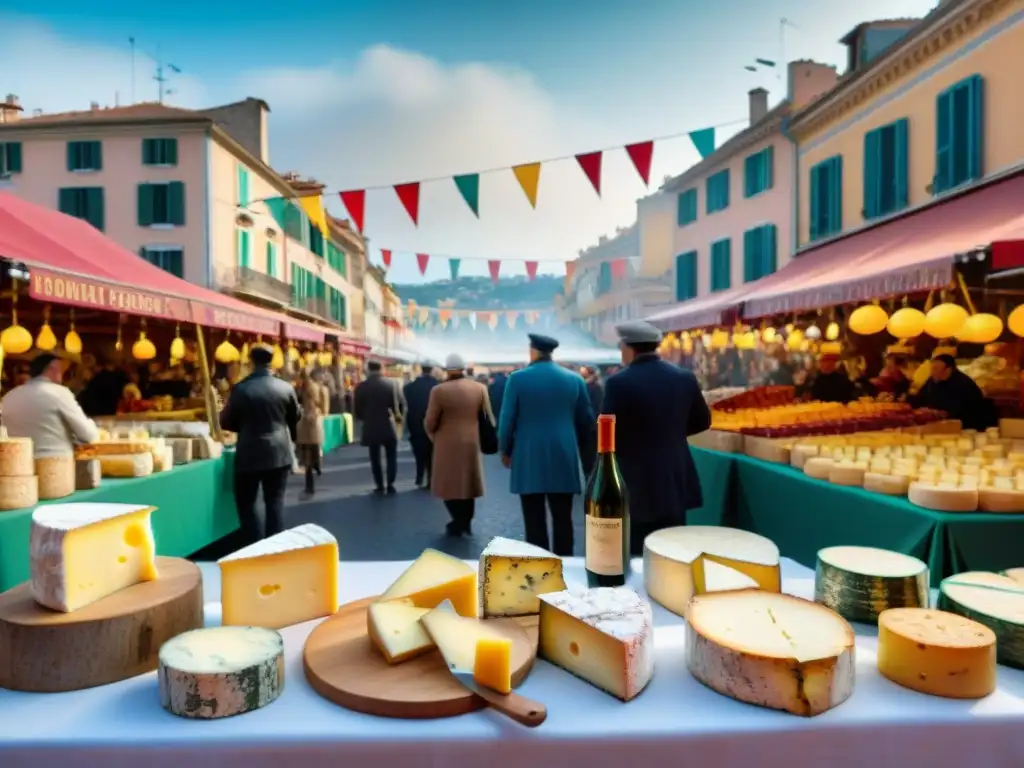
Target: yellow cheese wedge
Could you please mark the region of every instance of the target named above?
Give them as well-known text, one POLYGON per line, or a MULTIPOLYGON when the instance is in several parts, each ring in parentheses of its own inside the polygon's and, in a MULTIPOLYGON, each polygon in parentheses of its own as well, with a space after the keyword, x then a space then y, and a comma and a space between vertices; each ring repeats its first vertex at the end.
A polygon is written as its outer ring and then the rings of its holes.
POLYGON ((32 594, 37 602, 56 611, 71 612, 138 583, 158 579, 155 561, 155 546, 150 519, 155 508, 145 505, 93 503, 71 503, 42 506, 33 511, 30 538, 30 565, 32 594))
POLYGON ((377 601, 370 605, 367 612, 368 632, 370 639, 390 664, 397 664, 419 655, 434 648, 434 643, 426 632, 420 620, 430 609, 417 607, 405 601, 383 602, 377 601))
POLYGON ((458 614, 467 617, 476 617, 478 613, 477 576, 474 568, 463 561, 433 549, 426 549, 380 597, 380 601, 408 600, 418 607, 434 608, 449 599, 458 614))
MULTIPOLYGON (((502 683, 496 673, 500 670, 496 663, 497 645, 504 641, 510 642, 499 630, 485 621, 457 615, 450 600, 445 600, 437 607, 427 612, 420 620, 427 633, 437 647, 451 671, 462 673, 472 673, 479 684, 491 687, 491 683, 502 683), (484 644, 484 652, 479 669, 479 680, 477 673, 478 649, 481 641, 492 641, 491 645, 484 644)), ((511 687, 511 678, 509 677, 509 690, 511 687)), ((508 649, 511 655, 511 644, 508 649)))
POLYGON ((506 638, 482 638, 477 641, 474 665, 474 679, 478 684, 492 689, 504 695, 512 691, 511 667, 512 641, 506 638))
POLYGON ((333 614, 338 610, 338 583, 339 557, 337 541, 328 531, 314 524, 306 524, 280 533, 244 548, 218 561, 221 572, 222 625, 249 626, 278 629, 333 614))
POLYGON ((952 613, 924 608, 894 608, 880 613, 877 658, 878 669, 883 676, 903 687, 923 693, 942 697, 972 699, 984 697, 995 690, 997 669, 996 654, 996 636, 987 626, 952 613))

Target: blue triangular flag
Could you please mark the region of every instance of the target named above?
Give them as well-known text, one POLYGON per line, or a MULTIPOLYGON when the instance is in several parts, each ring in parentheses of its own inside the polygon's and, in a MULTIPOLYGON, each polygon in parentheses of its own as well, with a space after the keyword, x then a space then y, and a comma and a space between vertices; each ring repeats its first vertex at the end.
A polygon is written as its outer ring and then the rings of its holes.
POLYGON ((714 153, 715 149, 715 127, 707 128, 690 132, 689 136, 695 147, 703 159, 714 153))

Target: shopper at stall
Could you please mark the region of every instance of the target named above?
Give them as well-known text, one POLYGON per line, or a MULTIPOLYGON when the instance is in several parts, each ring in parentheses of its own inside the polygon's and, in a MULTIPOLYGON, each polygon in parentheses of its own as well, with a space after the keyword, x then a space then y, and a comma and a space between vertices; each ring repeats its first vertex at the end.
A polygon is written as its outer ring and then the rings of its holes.
POLYGON ((896 398, 900 398, 906 395, 910 388, 910 381, 903 369, 906 362, 906 358, 903 353, 893 350, 886 351, 885 365, 879 375, 869 380, 870 389, 879 394, 889 394, 896 398))
POLYGON ((960 421, 964 429, 983 430, 995 424, 994 409, 984 396, 983 392, 975 381, 957 367, 955 359, 950 354, 939 354, 930 360, 930 377, 912 402, 915 407, 923 407, 945 412, 949 417, 960 421))
POLYGON ((292 443, 297 437, 299 405, 294 388, 286 382, 274 376, 270 368, 274 350, 269 345, 257 344, 252 347, 249 354, 252 372, 232 390, 220 415, 220 425, 224 429, 238 434, 234 471, 234 487, 240 524, 246 543, 253 543, 283 530, 283 510, 286 485, 293 463, 292 443), (262 525, 256 512, 256 501, 261 486, 265 509, 265 518, 262 525))
POLYGON ((96 425, 88 418, 70 390, 62 384, 66 361, 54 354, 42 351, 29 364, 29 381, 11 391, 3 398, 0 410, 9 436, 32 438, 35 457, 73 455, 75 443, 87 443, 96 441, 99 435, 96 425))
POLYGON ((123 396, 124 387, 129 383, 129 376, 109 358, 103 358, 99 361, 99 367, 95 374, 90 380, 80 397, 84 411, 93 416, 114 416, 117 412, 117 408, 123 396))
POLYGON ((367 378, 356 386, 354 397, 354 418, 361 422, 361 444, 368 448, 371 470, 375 484, 375 494, 380 495, 397 493, 394 485, 397 475, 397 443, 400 432, 399 423, 405 418, 406 404, 400 386, 383 375, 381 363, 374 360, 367 363, 367 378), (381 450, 385 453, 386 471, 386 486, 381 464, 381 450))
POLYGON ((425 362, 421 364, 419 377, 404 386, 403 392, 407 406, 407 434, 415 463, 415 483, 417 487, 429 488, 431 484, 433 445, 424 427, 431 392, 438 383, 438 379, 434 376, 433 363, 425 362))
POLYGON ((819 356, 817 370, 806 388, 806 395, 810 400, 822 402, 839 403, 848 403, 855 399, 856 393, 854 385, 844 368, 839 365, 839 355, 829 353, 819 356))
POLYGON ((324 435, 323 418, 329 413, 330 399, 327 387, 315 380, 308 369, 303 369, 300 373, 297 385, 297 391, 301 408, 301 414, 296 433, 296 443, 299 464, 304 468, 305 482, 304 494, 311 497, 315 492, 315 484, 314 475, 322 475, 321 458, 324 435))

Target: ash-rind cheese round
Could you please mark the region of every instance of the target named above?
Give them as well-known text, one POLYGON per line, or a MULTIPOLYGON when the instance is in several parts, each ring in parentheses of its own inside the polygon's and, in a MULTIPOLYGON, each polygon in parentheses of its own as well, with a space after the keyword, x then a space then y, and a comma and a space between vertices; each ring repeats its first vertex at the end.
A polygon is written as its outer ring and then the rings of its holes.
POLYGON ((815 579, 815 601, 833 610, 848 621, 876 624, 880 613, 890 608, 905 607, 929 607, 929 571, 927 565, 919 559, 904 554, 876 548, 853 546, 838 546, 823 549, 818 552, 815 579))
POLYGON ((283 639, 277 631, 258 627, 230 626, 199 629, 181 634, 165 643, 159 651, 158 681, 161 705, 172 714, 191 719, 218 719, 254 711, 270 704, 280 696, 284 687, 284 662, 283 639))
POLYGON ((706 594, 694 597, 689 608, 687 630, 687 666, 693 677, 716 692, 745 703, 784 711, 801 716, 814 716, 840 705, 852 694, 855 677, 855 637, 853 629, 842 617, 821 605, 789 595, 758 590, 747 590, 706 594))
POLYGON ((997 640, 997 659, 999 664, 1024 670, 1024 584, 1008 576, 983 572, 967 572, 946 578, 940 583, 938 608, 960 615, 983 624, 995 633, 997 640))

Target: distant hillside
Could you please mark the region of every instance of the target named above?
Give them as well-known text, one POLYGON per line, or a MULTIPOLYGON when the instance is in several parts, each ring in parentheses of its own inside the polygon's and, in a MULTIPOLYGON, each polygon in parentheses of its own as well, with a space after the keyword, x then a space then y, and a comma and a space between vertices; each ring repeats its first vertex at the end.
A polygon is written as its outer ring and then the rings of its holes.
POLYGON ((433 307, 442 302, 455 300, 458 306, 468 309, 539 309, 553 306, 554 296, 562 289, 563 277, 539 274, 532 282, 525 276, 502 278, 496 284, 487 276, 474 276, 460 277, 457 281, 442 280, 421 284, 394 284, 393 287, 404 302, 411 300, 420 305, 433 307))

